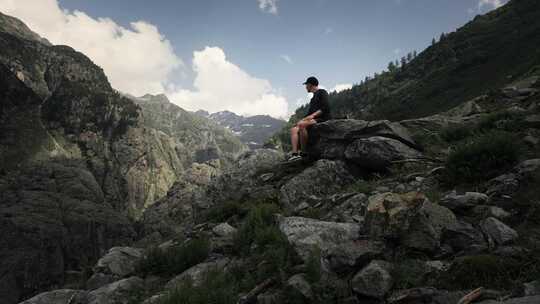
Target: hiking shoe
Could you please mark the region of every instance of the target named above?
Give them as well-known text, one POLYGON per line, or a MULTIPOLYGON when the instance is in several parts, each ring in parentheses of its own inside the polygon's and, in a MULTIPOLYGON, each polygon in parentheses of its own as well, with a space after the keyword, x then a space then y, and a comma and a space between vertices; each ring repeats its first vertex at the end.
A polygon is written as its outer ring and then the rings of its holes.
POLYGON ((299 153, 300 157, 305 158, 309 158, 309 154, 305 152, 301 152, 299 153))
POLYGON ((298 160, 302 158, 298 153, 293 153, 289 159, 288 160, 289 162, 298 160))

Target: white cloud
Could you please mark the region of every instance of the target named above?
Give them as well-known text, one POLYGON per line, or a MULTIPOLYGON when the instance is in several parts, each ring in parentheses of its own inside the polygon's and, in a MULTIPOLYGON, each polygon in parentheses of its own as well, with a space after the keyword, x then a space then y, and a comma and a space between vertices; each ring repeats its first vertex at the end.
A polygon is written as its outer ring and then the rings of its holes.
POLYGON ((397 48, 393 50, 393 53, 397 55, 401 53, 403 51, 399 48, 397 48))
POLYGON ((338 92, 345 91, 343 90, 351 89, 353 85, 351 84, 337 84, 335 87, 330 90, 330 92, 334 92, 332 91, 338 92))
POLYGON ((53 43, 68 45, 90 57, 95 63, 103 68, 113 87, 121 91, 137 95, 162 92, 169 75, 176 69, 182 65, 182 61, 175 54, 169 41, 160 34, 156 26, 143 21, 131 22, 129 28, 122 27, 110 19, 106 18, 95 19, 80 11, 70 11, 59 8, 57 0, 0 0, 0 6, 4 13, 20 18, 24 22, 33 30, 53 43))
POLYGON ((288 55, 280 55, 280 58, 287 62, 287 63, 292 64, 293 62, 292 58, 288 55))
POLYGON ((276 15, 278 14, 278 10, 277 3, 279 0, 258 0, 259 5, 259 9, 264 12, 267 12, 276 15))
POLYGON ((288 105, 286 99, 274 91, 269 81, 251 76, 235 64, 228 61, 223 50, 217 47, 206 47, 203 51, 194 51, 193 62, 193 69, 196 75, 194 82, 195 91, 171 87, 167 93, 173 102, 189 110, 203 109, 212 112, 227 110, 243 115, 266 114, 276 117, 288 117, 288 105))
MULTIPOLYGON (((287 113, 287 100, 279 94, 275 93, 269 81, 253 77, 237 66, 226 60, 224 52, 218 48, 207 48, 199 52, 195 52, 193 66, 196 77, 194 84, 195 91, 182 89, 170 81, 170 76, 173 71, 178 71, 181 77, 185 77, 185 68, 180 58, 175 54, 170 42, 161 35, 157 27, 146 22, 140 21, 131 23, 129 28, 122 27, 109 18, 95 19, 80 11, 68 11, 59 7, 57 0, 0 0, 1 12, 20 18, 33 30, 53 43, 68 45, 85 54, 103 69, 113 87, 123 92, 138 96, 148 93, 160 93, 165 92, 171 95, 171 99, 190 110, 204 109, 210 111, 229 110, 244 114, 267 114, 277 117, 285 117, 287 113)), ((271 1, 269 11, 276 2, 271 1)))
POLYGON ((478 9, 479 11, 485 7, 491 8, 492 9, 497 8, 501 6, 509 0, 479 0, 478 7, 478 9))

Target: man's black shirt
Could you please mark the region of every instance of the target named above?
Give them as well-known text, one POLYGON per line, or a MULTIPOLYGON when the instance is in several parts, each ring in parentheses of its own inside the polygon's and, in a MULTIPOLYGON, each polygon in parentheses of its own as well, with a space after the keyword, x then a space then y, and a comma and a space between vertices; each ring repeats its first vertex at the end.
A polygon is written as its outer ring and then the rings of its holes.
POLYGON ((331 119, 331 115, 330 111, 328 93, 325 89, 318 89, 314 94, 310 102, 309 107, 308 114, 306 115, 310 115, 320 110, 322 112, 319 116, 315 118, 317 122, 322 122, 331 119))

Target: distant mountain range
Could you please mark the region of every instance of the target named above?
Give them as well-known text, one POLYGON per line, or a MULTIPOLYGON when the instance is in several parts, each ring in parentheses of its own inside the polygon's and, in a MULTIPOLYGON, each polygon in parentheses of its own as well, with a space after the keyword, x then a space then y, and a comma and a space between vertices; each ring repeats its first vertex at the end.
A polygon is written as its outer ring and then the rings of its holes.
POLYGON ((242 116, 229 111, 222 111, 210 114, 208 111, 200 110, 195 113, 197 114, 210 119, 216 122, 222 126, 232 131, 235 135, 239 137, 242 142, 246 144, 252 149, 262 148, 265 142, 285 125, 286 121, 274 118, 268 115, 242 116))

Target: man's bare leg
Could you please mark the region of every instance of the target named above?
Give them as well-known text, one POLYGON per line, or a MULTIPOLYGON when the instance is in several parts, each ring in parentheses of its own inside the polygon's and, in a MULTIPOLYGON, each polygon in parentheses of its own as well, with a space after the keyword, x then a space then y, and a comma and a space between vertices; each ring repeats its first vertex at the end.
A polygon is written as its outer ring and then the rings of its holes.
POLYGON ((291 128, 291 137, 292 153, 298 153, 299 137, 299 129, 296 125, 295 127, 291 128))
POLYGON ((308 120, 304 120, 298 124, 300 136, 301 148, 303 152, 306 152, 308 143, 309 137, 307 129, 310 126, 316 124, 316 120, 312 119, 308 120))

